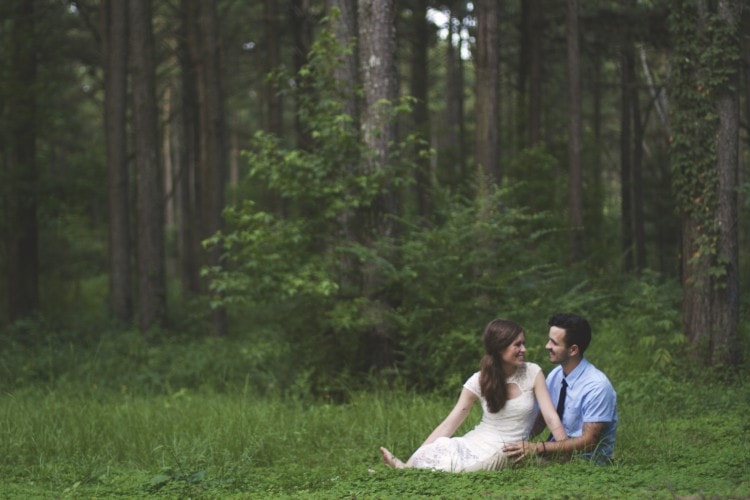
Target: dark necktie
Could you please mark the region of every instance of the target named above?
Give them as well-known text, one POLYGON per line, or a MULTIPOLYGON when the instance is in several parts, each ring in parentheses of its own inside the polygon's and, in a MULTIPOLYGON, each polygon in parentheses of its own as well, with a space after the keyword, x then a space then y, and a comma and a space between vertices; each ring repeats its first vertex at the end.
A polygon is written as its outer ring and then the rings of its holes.
POLYGON ((558 415, 562 422, 565 405, 566 396, 567 390, 567 383, 565 378, 563 378, 556 410, 557 410, 558 415))

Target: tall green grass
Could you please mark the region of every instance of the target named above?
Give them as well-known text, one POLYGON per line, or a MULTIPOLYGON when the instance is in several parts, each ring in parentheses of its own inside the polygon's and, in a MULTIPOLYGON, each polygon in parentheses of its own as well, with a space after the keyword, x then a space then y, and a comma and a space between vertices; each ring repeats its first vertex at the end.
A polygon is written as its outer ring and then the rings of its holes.
MULTIPOLYGON (((138 498, 160 496, 171 498, 508 498, 601 498, 750 497, 750 384, 747 365, 736 372, 704 369, 692 359, 679 331, 680 319, 672 288, 649 278, 630 282, 616 300, 600 298, 595 289, 574 288, 561 301, 593 319, 594 340, 586 355, 610 377, 617 391, 620 416, 615 465, 601 468, 580 462, 517 467, 499 472, 460 474, 389 470, 382 465, 377 448, 383 444, 405 459, 453 406, 461 384, 477 367, 475 362, 449 369, 433 357, 425 358, 451 382, 430 393, 415 393, 394 369, 385 381, 377 376, 343 372, 326 387, 317 386, 279 331, 246 317, 247 327, 231 338, 216 340, 192 333, 160 332, 149 339, 135 332, 108 331, 87 320, 59 327, 41 320, 18 323, 0 337, 0 498, 138 498)), ((543 347, 546 337, 545 314, 531 306, 520 319, 526 328, 529 359, 550 370, 543 347)), ((461 332, 452 339, 473 346, 481 333, 461 332)), ((480 415, 476 408, 458 434, 474 426, 480 415)), ((750 359, 750 333, 744 325, 745 359, 750 359)), ((452 344, 436 343, 435 348, 450 357, 452 344)))
MULTIPOLYGON (((743 498, 750 495, 750 452, 747 441, 750 383, 739 376, 730 384, 714 380, 708 374, 703 380, 672 385, 633 380, 643 390, 628 389, 620 394, 620 429, 617 442, 617 463, 609 468, 576 463, 521 467, 500 472, 471 474, 446 474, 423 471, 394 471, 381 466, 377 448, 384 444, 406 458, 453 405, 452 398, 415 394, 404 390, 351 393, 348 404, 336 404, 253 397, 248 391, 220 394, 213 391, 180 390, 168 395, 136 395, 104 389, 77 392, 61 389, 25 388, 0 396, 0 497, 63 497, 156 496, 206 498, 331 497, 441 497, 445 498, 528 497, 671 497, 689 495, 743 498)), ((476 410, 460 432, 474 424, 479 415, 476 410)))

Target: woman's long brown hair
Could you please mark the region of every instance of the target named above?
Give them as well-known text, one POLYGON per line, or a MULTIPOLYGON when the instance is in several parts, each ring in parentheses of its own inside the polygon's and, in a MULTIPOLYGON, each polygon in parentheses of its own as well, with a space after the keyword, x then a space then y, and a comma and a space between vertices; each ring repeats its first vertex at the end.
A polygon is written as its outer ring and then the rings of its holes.
POLYGON ((491 413, 496 413, 502 409, 507 401, 507 393, 505 376, 502 367, 501 353, 508 346, 523 332, 522 326, 512 321, 500 319, 495 319, 486 326, 483 336, 483 342, 485 350, 485 354, 480 363, 480 386, 481 392, 487 403, 488 408, 491 413))

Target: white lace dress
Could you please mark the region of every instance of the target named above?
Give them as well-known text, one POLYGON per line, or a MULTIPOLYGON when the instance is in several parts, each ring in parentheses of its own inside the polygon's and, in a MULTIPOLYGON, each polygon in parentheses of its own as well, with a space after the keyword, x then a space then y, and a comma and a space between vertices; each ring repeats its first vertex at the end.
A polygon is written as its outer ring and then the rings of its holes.
POLYGON ((478 371, 463 384, 465 388, 479 396, 483 412, 482 419, 476 427, 461 437, 442 437, 427 445, 420 447, 412 456, 412 465, 417 468, 431 469, 455 472, 499 469, 507 465, 507 458, 502 451, 504 444, 528 439, 538 411, 533 391, 534 378, 542 370, 537 364, 525 363, 507 380, 507 384, 516 383, 520 389, 521 395, 509 400, 498 413, 489 413, 485 400, 481 395, 478 371))

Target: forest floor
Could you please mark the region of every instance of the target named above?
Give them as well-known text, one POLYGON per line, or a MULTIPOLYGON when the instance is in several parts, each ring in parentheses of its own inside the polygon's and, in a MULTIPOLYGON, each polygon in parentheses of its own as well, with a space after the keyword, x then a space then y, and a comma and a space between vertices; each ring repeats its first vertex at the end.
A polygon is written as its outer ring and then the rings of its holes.
MULTIPOLYGON (((750 449, 749 434, 750 383, 741 375, 730 381, 679 382, 666 376, 634 378, 617 382, 620 420, 614 466, 595 466, 581 461, 516 467, 497 472, 449 474, 426 471, 387 469, 381 462, 377 447, 384 445, 406 458, 451 408, 453 400, 443 396, 414 394, 402 390, 352 393, 344 404, 257 398, 250 394, 182 389, 166 395, 135 395, 125 387, 118 391, 89 387, 26 387, 0 395, 0 498, 147 498, 515 498, 750 498, 750 449)), ((475 425, 480 413, 476 408, 459 433, 475 425)))

